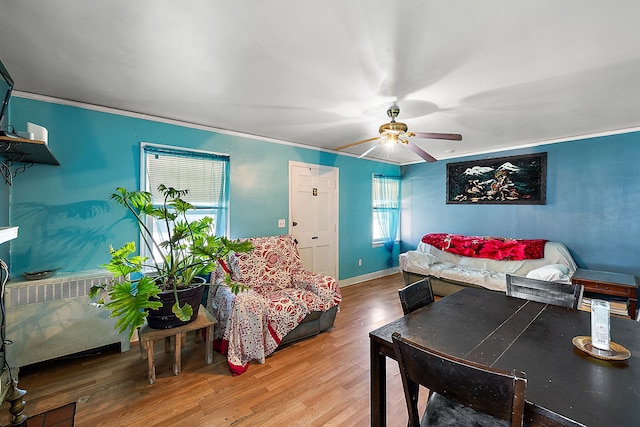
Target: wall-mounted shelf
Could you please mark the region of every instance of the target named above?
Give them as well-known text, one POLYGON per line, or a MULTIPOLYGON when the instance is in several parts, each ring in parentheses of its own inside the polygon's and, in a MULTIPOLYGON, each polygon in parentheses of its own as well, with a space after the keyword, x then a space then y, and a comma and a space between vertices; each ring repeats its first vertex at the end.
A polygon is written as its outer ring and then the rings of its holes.
POLYGON ((34 164, 41 164, 58 165, 60 164, 50 151, 47 145, 44 141, 27 139, 0 134, 0 156, 4 157, 5 161, 0 161, 0 174, 8 185, 12 185, 13 180, 18 174, 23 172, 34 164), (14 163, 21 163, 12 170, 11 169, 14 163))
POLYGON ((47 145, 44 141, 34 140, 4 136, 0 136, 0 155, 11 162, 32 163, 59 165, 58 161, 50 151, 47 145))

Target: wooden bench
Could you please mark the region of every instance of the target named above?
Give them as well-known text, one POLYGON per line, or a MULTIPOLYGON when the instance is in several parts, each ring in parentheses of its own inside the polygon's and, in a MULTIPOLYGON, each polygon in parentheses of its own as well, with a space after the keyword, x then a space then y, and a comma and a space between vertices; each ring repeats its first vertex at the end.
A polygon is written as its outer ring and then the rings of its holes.
MULTIPOLYGON (((140 350, 143 359, 147 359, 148 367, 148 379, 150 384, 154 384, 156 380, 153 340, 163 338, 165 339, 165 351, 169 353, 171 345, 171 337, 174 337, 174 346, 173 369, 174 375, 179 375, 181 370, 181 349, 184 345, 184 338, 187 332, 206 329, 205 356, 205 360, 207 364, 213 364, 213 336, 214 328, 217 322, 209 312, 202 306, 200 306, 197 319, 192 322, 180 327, 168 329, 152 329, 146 324, 140 328, 138 332, 139 336, 140 350)), ((198 334, 196 331, 195 340, 198 341, 198 334)))

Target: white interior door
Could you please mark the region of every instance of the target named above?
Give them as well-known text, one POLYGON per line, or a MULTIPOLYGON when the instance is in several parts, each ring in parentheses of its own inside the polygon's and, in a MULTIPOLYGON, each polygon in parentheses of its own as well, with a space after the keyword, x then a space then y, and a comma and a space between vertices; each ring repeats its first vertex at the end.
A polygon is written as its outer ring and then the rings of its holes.
POLYGON ((338 168, 293 162, 289 162, 290 201, 289 226, 290 234, 298 241, 298 250, 305 268, 316 273, 329 275, 337 279, 337 233, 338 217, 337 194, 338 168))

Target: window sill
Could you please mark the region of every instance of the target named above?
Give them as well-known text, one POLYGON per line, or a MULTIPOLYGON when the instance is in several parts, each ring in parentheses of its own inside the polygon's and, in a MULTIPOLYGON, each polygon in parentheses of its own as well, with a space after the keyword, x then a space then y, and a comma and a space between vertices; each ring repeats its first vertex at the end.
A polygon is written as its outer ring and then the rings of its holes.
MULTIPOLYGON (((382 247, 384 246, 384 242, 380 240, 378 241, 373 241, 372 244, 372 248, 382 247)), ((396 240, 395 243, 395 244, 399 244, 400 242, 400 240, 396 240)))

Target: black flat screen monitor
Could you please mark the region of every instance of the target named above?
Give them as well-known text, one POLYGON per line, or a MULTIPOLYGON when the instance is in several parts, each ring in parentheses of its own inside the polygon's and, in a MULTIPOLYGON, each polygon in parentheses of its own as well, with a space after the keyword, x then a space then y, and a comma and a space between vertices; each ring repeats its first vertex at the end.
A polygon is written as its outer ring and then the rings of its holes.
POLYGON ((2 103, 0 107, 0 134, 11 133, 9 128, 8 117, 8 105, 11 95, 14 83, 6 68, 4 66, 0 60, 0 100, 2 103))

